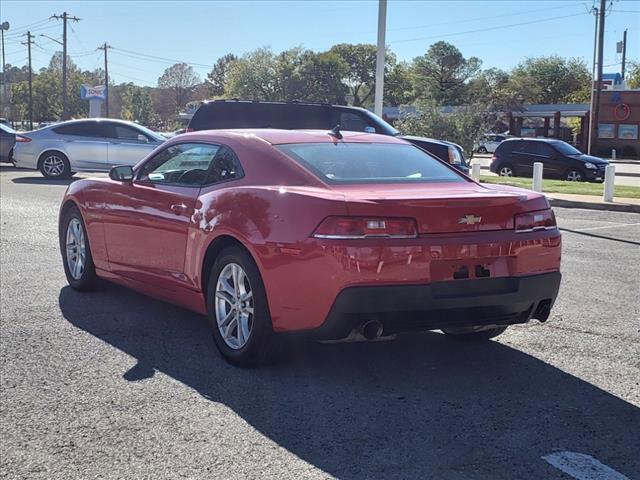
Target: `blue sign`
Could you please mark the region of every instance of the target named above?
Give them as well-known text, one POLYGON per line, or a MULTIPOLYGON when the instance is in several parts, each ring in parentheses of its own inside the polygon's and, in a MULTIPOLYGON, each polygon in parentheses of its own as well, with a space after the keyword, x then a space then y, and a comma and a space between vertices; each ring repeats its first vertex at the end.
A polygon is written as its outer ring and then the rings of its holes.
POLYGON ((104 85, 96 86, 93 87, 88 85, 81 85, 81 99, 92 100, 92 99, 99 100, 106 100, 106 89, 104 85))

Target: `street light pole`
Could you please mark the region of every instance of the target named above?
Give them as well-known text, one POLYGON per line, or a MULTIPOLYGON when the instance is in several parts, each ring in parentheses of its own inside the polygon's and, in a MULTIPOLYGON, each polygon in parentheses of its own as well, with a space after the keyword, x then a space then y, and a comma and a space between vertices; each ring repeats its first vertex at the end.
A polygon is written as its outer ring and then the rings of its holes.
POLYGON ((7 82, 5 66, 5 59, 4 36, 4 31, 9 30, 10 26, 9 22, 4 22, 0 25, 1 37, 2 59, 2 101, 3 99, 2 106, 2 113, 4 110, 4 106, 7 102, 6 101, 6 91, 7 82))
POLYGON ((376 62, 375 90, 374 105, 374 113, 382 118, 383 112, 384 71, 385 65, 385 45, 386 23, 386 16, 387 0, 379 0, 378 19, 377 51, 376 62))

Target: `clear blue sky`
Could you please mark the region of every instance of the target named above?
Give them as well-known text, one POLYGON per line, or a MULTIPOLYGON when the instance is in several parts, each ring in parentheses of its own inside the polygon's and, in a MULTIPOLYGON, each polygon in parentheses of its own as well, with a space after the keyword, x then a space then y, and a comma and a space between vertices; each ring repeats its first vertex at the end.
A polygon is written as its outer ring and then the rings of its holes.
MULTIPOLYGON (((325 49, 336 43, 376 43, 377 1, 191 1, 55 1, 1 0, 0 21, 10 21, 11 29, 6 36, 7 64, 26 65, 26 47, 20 44, 22 34, 30 27, 36 35, 37 46, 33 51, 34 70, 46 66, 53 52, 61 47, 39 34, 61 39, 62 23, 47 18, 65 11, 82 19, 79 23, 69 23, 69 51, 75 62, 85 70, 102 66, 103 57, 96 47, 106 41, 115 48, 109 52, 111 78, 116 82, 132 81, 138 84, 153 85, 171 61, 141 57, 117 49, 194 63, 196 71, 203 79, 217 58, 229 52, 239 55, 262 46, 270 46, 275 52, 299 45, 315 50, 325 49)), ((484 68, 496 67, 508 70, 526 57, 555 54, 583 58, 590 66, 593 52, 594 17, 587 13, 594 1, 482 1, 417 1, 389 0, 387 18, 387 43, 400 59, 409 60, 424 53, 432 42, 443 40, 453 43, 466 55, 482 58, 484 68)), ((628 59, 640 61, 640 1, 614 0, 606 20, 605 51, 604 58, 605 72, 619 71, 620 55, 616 54, 615 43, 621 39, 624 28, 628 29, 628 59)))

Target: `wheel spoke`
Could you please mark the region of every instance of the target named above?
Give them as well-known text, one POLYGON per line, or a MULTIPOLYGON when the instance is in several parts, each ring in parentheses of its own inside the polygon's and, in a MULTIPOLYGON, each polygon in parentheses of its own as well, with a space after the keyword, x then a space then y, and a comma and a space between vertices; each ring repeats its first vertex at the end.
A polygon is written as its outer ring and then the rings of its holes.
POLYGON ((223 301, 232 306, 234 305, 235 301, 234 297, 226 291, 220 291, 220 290, 216 292, 216 298, 223 300, 223 301))
POLYGON ((234 308, 231 308, 227 314, 222 320, 218 320, 218 326, 221 328, 225 328, 234 317, 236 312, 234 308))

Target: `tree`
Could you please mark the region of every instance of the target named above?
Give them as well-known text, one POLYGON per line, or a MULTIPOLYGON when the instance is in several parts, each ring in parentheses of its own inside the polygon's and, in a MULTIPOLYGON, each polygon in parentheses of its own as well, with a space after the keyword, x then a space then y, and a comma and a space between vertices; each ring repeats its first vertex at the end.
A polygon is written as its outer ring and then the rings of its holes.
POLYGON ((362 106, 371 101, 374 92, 376 61, 376 46, 368 44, 339 44, 332 47, 329 52, 335 54, 343 60, 348 67, 347 73, 343 80, 349 89, 349 95, 351 98, 351 104, 355 106, 362 106))
POLYGON ((153 101, 148 88, 136 86, 130 83, 125 85, 121 93, 122 103, 122 110, 121 115, 123 119, 137 122, 143 125, 153 125, 156 121, 156 116, 153 107, 153 101))
POLYGON ((421 96, 434 102, 439 105, 460 105, 464 100, 465 83, 476 76, 480 70, 481 60, 473 56, 466 60, 461 52, 454 45, 441 41, 432 45, 424 55, 414 59, 413 72, 417 93, 421 96))
POLYGON ((218 59, 211 72, 207 76, 212 96, 219 96, 223 95, 228 81, 228 73, 232 64, 238 60, 237 56, 231 53, 229 53, 218 59))
POLYGON ((482 105, 474 105, 457 107, 450 113, 443 113, 442 108, 432 103, 422 103, 419 112, 402 117, 395 125, 403 134, 423 136, 454 142, 462 146, 467 153, 473 152, 473 147, 495 120, 495 114, 489 113, 482 105))
POLYGON ((384 103, 393 106, 407 105, 412 103, 416 98, 413 82, 411 74, 410 65, 405 62, 401 62, 393 65, 385 75, 384 90, 384 103))
POLYGON ((261 48, 247 54, 233 63, 228 73, 225 95, 229 97, 270 101, 287 101, 344 102, 346 88, 341 81, 347 73, 348 65, 338 56, 330 52, 317 53, 298 47, 276 54, 267 48, 261 48))
POLYGON ((279 89, 274 56, 273 52, 268 48, 263 47, 251 52, 247 53, 241 58, 232 63, 227 74, 227 82, 225 90, 225 95, 229 97, 259 100, 280 100, 279 96, 279 89))
POLYGON ((517 66, 512 72, 511 79, 514 89, 522 92, 523 100, 527 103, 549 104, 583 102, 588 102, 590 97, 591 75, 584 61, 574 58, 566 59, 555 55, 546 57, 528 58, 517 66))
POLYGON ((171 92, 174 112, 186 105, 190 98, 190 94, 194 87, 200 83, 198 75, 194 72, 193 68, 185 63, 177 63, 165 70, 163 74, 158 80, 158 87, 166 89, 171 92))
POLYGON ((493 68, 481 72, 478 76, 469 81, 466 87, 466 104, 471 104, 476 103, 484 105, 488 110, 499 111, 505 111, 516 110, 521 107, 523 98, 520 92, 514 86, 509 73, 499 69, 493 68))
POLYGON ((640 62, 629 62, 628 68, 625 74, 625 80, 628 84, 628 88, 640 89, 640 62))

